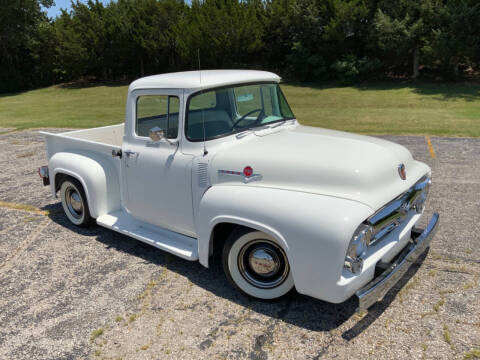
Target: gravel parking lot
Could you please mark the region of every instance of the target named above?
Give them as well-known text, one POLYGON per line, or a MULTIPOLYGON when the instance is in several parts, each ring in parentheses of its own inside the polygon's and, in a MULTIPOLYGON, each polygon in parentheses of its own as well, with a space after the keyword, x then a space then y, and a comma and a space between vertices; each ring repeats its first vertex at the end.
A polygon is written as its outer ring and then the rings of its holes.
POLYGON ((480 139, 450 138, 431 138, 431 150, 425 137, 407 136, 385 137, 408 147, 417 159, 428 163, 433 169, 434 182, 423 221, 435 210, 441 214, 439 229, 430 250, 420 265, 413 266, 397 287, 365 314, 356 314, 354 298, 340 305, 333 305, 297 294, 280 302, 268 303, 251 300, 240 295, 227 283, 219 263, 208 270, 197 263, 185 261, 132 239, 97 226, 86 229, 74 228, 68 221, 58 200, 54 199, 38 178, 37 167, 46 164, 43 137, 34 130, 0 135, 0 280, 0 359, 281 359, 360 358, 383 359, 459 359, 480 357, 480 139))

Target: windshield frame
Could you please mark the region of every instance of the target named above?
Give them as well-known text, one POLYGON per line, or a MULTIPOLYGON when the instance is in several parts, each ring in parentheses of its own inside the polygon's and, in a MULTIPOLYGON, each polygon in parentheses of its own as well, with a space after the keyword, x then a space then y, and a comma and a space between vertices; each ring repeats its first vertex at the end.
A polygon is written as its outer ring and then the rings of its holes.
POLYGON ((280 82, 270 81, 256 81, 254 82, 249 82, 226 85, 214 87, 211 87, 193 92, 188 96, 185 107, 184 132, 185 138, 190 142, 194 143, 207 141, 214 140, 225 137, 233 135, 253 129, 258 128, 264 127, 267 125, 283 122, 296 119, 295 115, 291 109, 286 97, 283 92, 280 86, 280 82), (223 89, 234 88, 243 86, 258 85, 262 85, 265 84, 272 84, 277 85, 279 91, 283 97, 293 117, 286 117, 282 119, 272 121, 267 123, 241 128, 237 130, 226 133, 213 136, 199 139, 193 139, 188 136, 188 122, 190 101, 196 96, 205 93, 209 92, 223 89))

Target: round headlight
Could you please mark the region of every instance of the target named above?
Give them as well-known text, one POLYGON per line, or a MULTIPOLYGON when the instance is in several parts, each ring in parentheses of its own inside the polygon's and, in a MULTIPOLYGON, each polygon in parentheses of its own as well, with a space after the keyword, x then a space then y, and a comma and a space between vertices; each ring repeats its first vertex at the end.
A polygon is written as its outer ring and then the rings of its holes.
POLYGON ((373 228, 369 225, 365 224, 361 224, 357 229, 354 234, 350 242, 349 248, 347 254, 349 256, 353 258, 364 256, 366 252, 369 245, 371 241, 373 233, 373 228))
POLYGON ((365 224, 361 224, 356 230, 352 237, 348 247, 345 262, 345 267, 349 269, 351 272, 356 273, 361 272, 363 265, 363 258, 366 253, 373 236, 373 230, 372 226, 365 224))

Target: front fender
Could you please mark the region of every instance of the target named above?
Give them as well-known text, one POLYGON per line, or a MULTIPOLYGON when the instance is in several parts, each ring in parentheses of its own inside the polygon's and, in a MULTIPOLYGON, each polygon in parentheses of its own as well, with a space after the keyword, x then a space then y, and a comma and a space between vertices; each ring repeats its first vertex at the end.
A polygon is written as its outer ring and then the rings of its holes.
POLYGON ((347 247, 353 233, 360 223, 373 213, 372 209, 360 202, 333 197, 301 192, 251 186, 219 185, 211 187, 204 195, 199 206, 198 236, 199 260, 204 266, 208 266, 208 260, 212 243, 212 232, 216 224, 224 222, 233 223, 253 228, 267 233, 275 238, 285 251, 289 261, 296 288, 298 292, 329 301, 338 302, 335 292, 336 283, 341 276, 347 247))
POLYGON ((55 193, 55 181, 57 174, 65 174, 73 177, 81 183, 85 191, 90 212, 92 217, 95 218, 120 207, 120 189, 117 171, 109 159, 97 154, 86 154, 70 152, 57 152, 49 159, 49 173, 53 174, 51 187, 55 193))

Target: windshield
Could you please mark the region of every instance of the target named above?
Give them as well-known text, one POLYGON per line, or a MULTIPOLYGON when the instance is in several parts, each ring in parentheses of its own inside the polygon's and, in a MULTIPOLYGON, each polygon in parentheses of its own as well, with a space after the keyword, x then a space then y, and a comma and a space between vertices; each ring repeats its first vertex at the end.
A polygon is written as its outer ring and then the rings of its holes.
POLYGON ((220 88, 200 92, 191 96, 188 101, 186 124, 186 136, 191 141, 203 141, 205 132, 205 140, 208 140, 228 135, 248 129, 286 120, 293 119, 294 116, 278 84, 274 83, 262 83, 220 88))

